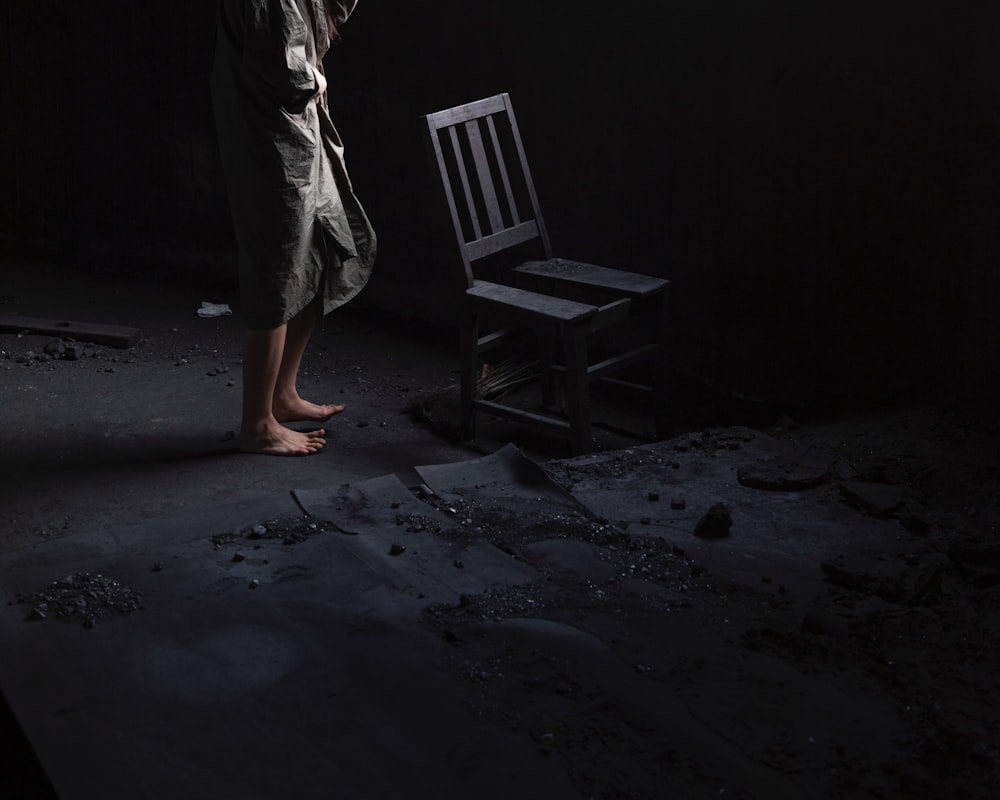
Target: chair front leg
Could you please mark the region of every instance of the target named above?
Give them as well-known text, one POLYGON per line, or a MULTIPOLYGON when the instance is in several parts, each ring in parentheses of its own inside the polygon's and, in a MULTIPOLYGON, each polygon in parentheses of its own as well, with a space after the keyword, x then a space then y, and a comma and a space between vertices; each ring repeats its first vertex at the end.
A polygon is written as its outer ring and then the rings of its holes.
POLYGON ((570 428, 570 441, 572 453, 578 455, 589 453, 592 448, 588 369, 587 340, 589 329, 589 322, 577 323, 564 326, 563 345, 565 364, 565 392, 570 428))
POLYGON ((556 379, 554 367, 556 356, 556 342, 557 330, 543 330, 538 337, 538 352, 543 408, 552 408, 556 403, 556 379))

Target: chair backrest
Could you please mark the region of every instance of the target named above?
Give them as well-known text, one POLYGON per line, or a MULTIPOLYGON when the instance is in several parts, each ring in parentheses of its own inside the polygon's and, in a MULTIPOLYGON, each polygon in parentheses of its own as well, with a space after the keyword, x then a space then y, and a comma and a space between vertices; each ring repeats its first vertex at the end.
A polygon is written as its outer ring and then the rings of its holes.
POLYGON ((469 286, 473 284, 475 263, 506 250, 535 242, 544 258, 551 258, 551 250, 509 95, 504 93, 425 116, 429 143, 438 169, 469 286))

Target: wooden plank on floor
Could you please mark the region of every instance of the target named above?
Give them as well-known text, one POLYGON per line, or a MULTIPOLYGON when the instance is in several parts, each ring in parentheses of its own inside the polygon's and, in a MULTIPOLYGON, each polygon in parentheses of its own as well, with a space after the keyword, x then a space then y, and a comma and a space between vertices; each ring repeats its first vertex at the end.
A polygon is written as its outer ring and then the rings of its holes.
POLYGON ((134 346, 139 340, 140 331, 136 328, 105 324, 75 321, 52 318, 39 318, 16 315, 0 315, 0 333, 20 333, 25 332, 41 335, 47 335, 119 348, 128 348, 134 346))

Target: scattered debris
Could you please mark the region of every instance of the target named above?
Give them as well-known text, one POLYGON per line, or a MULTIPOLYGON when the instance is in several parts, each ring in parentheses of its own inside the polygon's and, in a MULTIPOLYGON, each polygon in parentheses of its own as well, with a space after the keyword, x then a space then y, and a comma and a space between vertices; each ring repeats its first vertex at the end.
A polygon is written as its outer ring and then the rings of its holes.
MULTIPOLYGON (((462 434, 461 417, 461 395, 459 384, 451 384, 438 389, 420 392, 410 398, 403 410, 416 420, 427 423, 437 432, 453 440, 460 439, 462 434)), ((494 365, 484 362, 477 376, 477 396, 485 400, 498 399, 515 388, 536 379, 539 373, 537 359, 512 356, 494 365)))
POLYGON ((212 318, 232 315, 232 311, 229 305, 224 303, 217 303, 206 301, 202 301, 200 306, 196 313, 199 317, 206 318, 212 318))
POLYGON ((123 615, 142 608, 142 594, 101 573, 76 573, 53 582, 43 589, 31 595, 19 599, 20 603, 31 606, 29 620, 41 620, 51 615, 60 621, 81 622, 84 627, 91 628, 100 620, 113 615, 123 615))
MULTIPOLYGON (((541 577, 531 583, 493 588, 478 594, 462 594, 457 605, 434 605, 425 611, 425 622, 447 629, 461 622, 541 615, 554 608, 574 607, 624 609, 663 611, 690 607, 689 590, 703 570, 695 575, 683 551, 658 536, 634 534, 576 512, 525 516, 510 507, 467 497, 459 499, 458 515, 469 518, 469 524, 438 535, 464 545, 472 533, 487 540, 492 546, 536 568, 541 577)), ((452 563, 457 569, 467 566, 458 558, 452 563)))
MULTIPOLYGON (((248 526, 238 530, 213 535, 210 539, 216 550, 222 549, 222 547, 242 541, 256 542, 255 548, 260 547, 261 543, 278 541, 284 546, 299 544, 334 529, 333 524, 314 520, 310 517, 291 514, 268 519, 263 522, 248 526)), ((237 551, 232 558, 233 561, 239 561, 246 557, 241 551, 237 551)))
POLYGON ((441 527, 439 523, 431 517, 415 513, 408 514, 400 514, 396 516, 395 521, 397 526, 406 526, 405 530, 410 533, 416 533, 428 531, 432 533, 436 533, 440 532, 441 527))
POLYGON ((890 603, 900 603, 905 595, 899 573, 892 575, 878 575, 863 571, 857 568, 831 562, 825 562, 820 565, 823 572, 829 582, 837 586, 859 594, 863 596, 876 596, 890 603))
POLYGON ((809 610, 804 617, 802 623, 802 630, 807 633, 828 636, 845 636, 848 632, 848 626, 845 620, 836 614, 829 608, 823 605, 815 604, 809 610))
POLYGON ((733 522, 729 507, 722 503, 716 503, 703 515, 696 525, 694 533, 698 537, 706 539, 722 538, 730 535, 730 530, 733 522))
POLYGON ((996 546, 963 546, 955 544, 950 550, 948 555, 960 573, 977 588, 988 588, 1000 585, 1000 549, 996 546))
POLYGON ((818 486, 828 478, 830 464, 826 461, 808 461, 804 460, 775 458, 758 460, 737 469, 737 477, 740 484, 752 488, 780 491, 800 491, 818 486))
POLYGON ((64 320, 60 319, 27 317, 18 315, 0 315, 0 333, 8 333, 46 335, 91 342, 124 349, 135 346, 141 333, 136 328, 113 325, 64 320))
POLYGON ((843 481, 838 484, 842 495, 847 501, 871 516, 884 519, 890 517, 894 511, 900 507, 903 501, 903 490, 902 486, 856 480, 843 481))

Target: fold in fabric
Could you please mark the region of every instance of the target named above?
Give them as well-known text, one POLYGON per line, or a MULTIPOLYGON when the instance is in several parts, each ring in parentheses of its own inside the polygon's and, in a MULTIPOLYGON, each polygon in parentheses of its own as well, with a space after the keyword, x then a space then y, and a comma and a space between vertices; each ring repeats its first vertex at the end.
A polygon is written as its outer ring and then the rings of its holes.
POLYGON ((316 74, 324 72, 323 57, 331 46, 326 8, 337 25, 346 21, 356 6, 354 0, 220 0, 216 46, 211 82, 216 127, 238 249, 240 268, 240 311, 248 329, 271 329, 291 319, 321 292, 325 314, 353 298, 367 283, 376 255, 376 235, 347 174, 343 144, 330 117, 326 95, 313 102, 318 86, 316 74))

